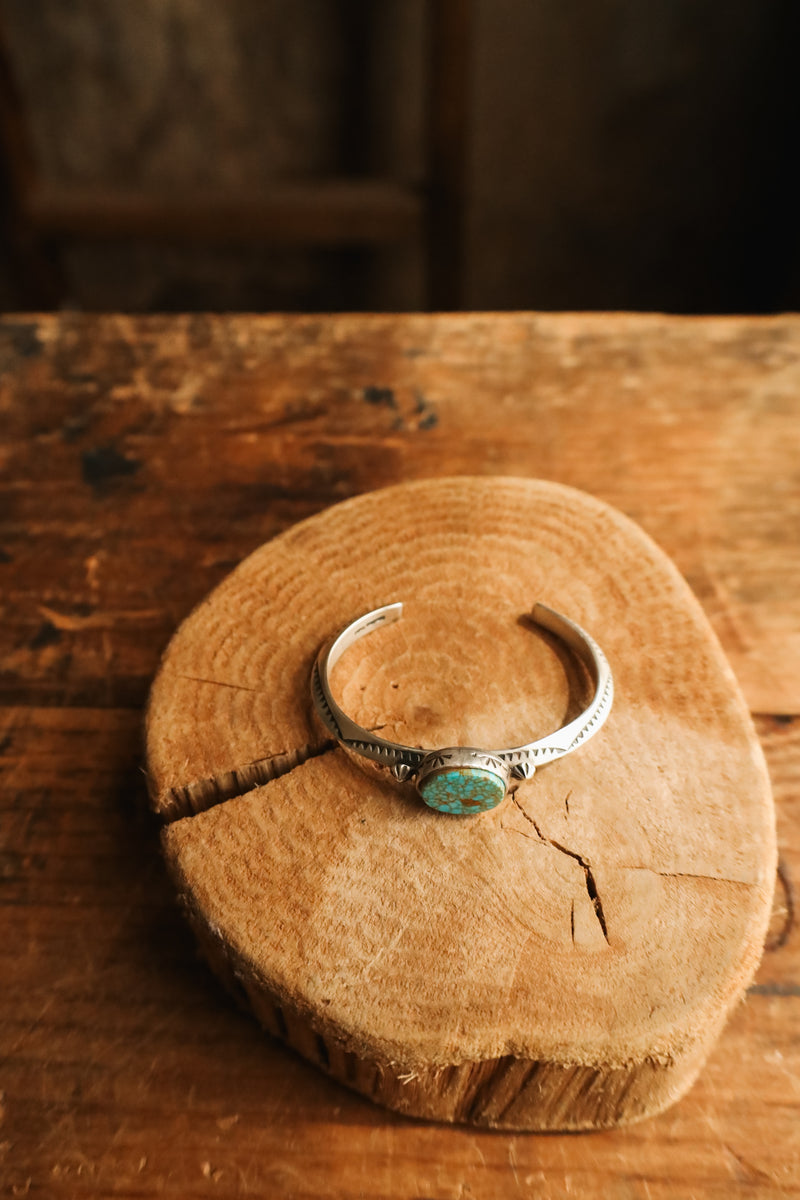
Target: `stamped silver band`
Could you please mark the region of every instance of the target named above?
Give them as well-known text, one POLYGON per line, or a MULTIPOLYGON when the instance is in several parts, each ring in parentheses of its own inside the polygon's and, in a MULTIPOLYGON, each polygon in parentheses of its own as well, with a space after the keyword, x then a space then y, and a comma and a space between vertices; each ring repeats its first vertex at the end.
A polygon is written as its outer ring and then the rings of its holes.
POLYGON ((530 779, 537 767, 573 752, 600 730, 609 714, 613 700, 613 680, 608 661, 597 643, 576 623, 543 604, 536 604, 530 615, 532 622, 562 639, 587 668, 595 688, 591 703, 578 717, 552 733, 521 746, 490 750, 467 747, 421 749, 390 741, 353 722, 333 698, 328 675, 345 651, 361 638, 402 617, 403 603, 397 602, 376 609, 356 619, 319 651, 310 680, 313 700, 319 718, 330 733, 346 749, 390 768, 396 779, 414 781, 426 803, 441 810, 458 813, 485 811, 501 801, 511 778, 530 779))

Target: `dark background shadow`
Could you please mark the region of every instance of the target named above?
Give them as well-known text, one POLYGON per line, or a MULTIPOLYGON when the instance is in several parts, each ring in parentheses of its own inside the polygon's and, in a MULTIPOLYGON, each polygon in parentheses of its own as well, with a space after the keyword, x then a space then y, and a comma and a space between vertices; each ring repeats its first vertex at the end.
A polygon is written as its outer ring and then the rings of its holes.
POLYGON ((137 311, 414 309, 419 308, 632 309, 683 312, 767 312, 797 307, 800 290, 794 172, 798 124, 798 5, 785 0, 452 0, 211 0, 0 0, 2 227, 0 241, 0 309, 67 307, 137 311))

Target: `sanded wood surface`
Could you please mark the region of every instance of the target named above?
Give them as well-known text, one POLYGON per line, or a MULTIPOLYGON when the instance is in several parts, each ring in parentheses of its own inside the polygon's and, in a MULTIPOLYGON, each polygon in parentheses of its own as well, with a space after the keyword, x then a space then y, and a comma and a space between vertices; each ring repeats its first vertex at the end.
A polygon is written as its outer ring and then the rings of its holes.
POLYGON ((166 652, 148 711, 148 759, 154 803, 166 815, 205 797, 206 812, 183 811, 164 837, 167 859, 212 964, 274 1033, 357 1091, 410 1115, 521 1129, 589 1129, 629 1122, 659 1111, 689 1088, 725 1017, 750 981, 761 951, 775 880, 774 814, 767 776, 746 709, 700 607, 668 560, 630 521, 583 492, 531 480, 460 477, 407 484, 367 494, 308 519, 250 556, 186 621, 166 652), (535 636, 522 620, 539 598, 590 628, 612 663, 618 700, 601 737, 516 787, 504 805, 479 819, 442 818, 396 782, 370 774, 335 746, 310 711, 309 667, 320 644, 359 614, 397 597, 404 599, 404 621, 360 643, 334 673, 344 705, 360 725, 411 746, 518 745, 557 728, 580 710, 587 685, 553 640, 535 636))
POLYGON ((793 897, 800 867, 798 693, 800 322, 794 318, 698 321, 628 316, 128 319, 63 316, 5 320, 0 328, 0 534, 3 859, 1 1179, 19 1194, 43 1195, 509 1196, 780 1196, 800 1194, 800 956, 793 897), (386 483, 456 472, 542 476, 582 487, 634 517, 672 556, 702 603, 745 690, 767 757, 778 807, 779 883, 764 963, 691 1092, 665 1114, 625 1130, 576 1137, 520 1135, 441 1127, 393 1116, 323 1077, 237 1012, 197 956, 160 863, 157 834, 142 810, 141 712, 160 654, 189 610, 245 556, 275 534, 335 501, 386 483))

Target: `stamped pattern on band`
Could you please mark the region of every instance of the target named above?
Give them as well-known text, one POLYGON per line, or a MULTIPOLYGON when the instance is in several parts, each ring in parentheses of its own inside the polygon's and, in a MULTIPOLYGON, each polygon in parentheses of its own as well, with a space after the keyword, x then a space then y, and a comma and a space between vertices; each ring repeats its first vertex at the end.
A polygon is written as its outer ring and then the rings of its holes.
POLYGON ((583 741, 593 731, 596 726, 604 721, 611 706, 613 698, 613 679, 609 673, 602 693, 594 711, 588 720, 575 736, 566 749, 561 752, 563 754, 568 753, 583 741))

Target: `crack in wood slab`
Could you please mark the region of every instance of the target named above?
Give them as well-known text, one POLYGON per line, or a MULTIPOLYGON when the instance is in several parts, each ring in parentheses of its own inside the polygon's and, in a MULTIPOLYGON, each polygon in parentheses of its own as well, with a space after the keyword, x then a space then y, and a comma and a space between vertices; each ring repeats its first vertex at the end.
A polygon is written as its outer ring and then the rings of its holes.
MULTIPOLYGON (((230 800, 238 798, 289 773, 307 761, 336 749, 338 744, 334 739, 327 738, 319 742, 306 743, 295 749, 265 755, 223 772, 196 780, 184 785, 165 788, 159 795, 159 812, 165 824, 184 818, 197 815, 230 800)), ((184 674, 181 678, 249 691, 257 690, 216 680, 206 680, 184 674)), ((385 725, 370 726, 371 731, 381 730, 385 725)))
POLYGON ((618 870, 645 871, 663 878, 685 878, 732 884, 750 888, 756 885, 751 881, 731 878, 727 876, 707 874, 707 873, 684 871, 671 871, 661 870, 647 865, 629 864, 615 864, 618 870))
POLYGON ((229 800, 238 798, 257 788, 288 774, 312 758, 318 757, 336 748, 337 743, 330 738, 317 743, 307 743, 293 750, 281 752, 248 762, 237 768, 204 778, 182 786, 167 788, 163 793, 160 808, 165 823, 197 815, 229 800))
POLYGON ((198 683, 255 693, 259 693, 262 689, 250 687, 246 685, 221 680, 211 679, 182 673, 181 678, 188 681, 198 683))
MULTIPOLYGON (((525 810, 516 798, 516 794, 511 794, 512 801, 522 815, 533 827, 539 840, 571 858, 579 864, 584 873, 586 889, 606 943, 609 944, 608 930, 602 902, 591 865, 583 856, 560 843, 543 835, 536 821, 525 810)), ((571 924, 572 936, 574 942, 574 903, 571 914, 571 924)))

